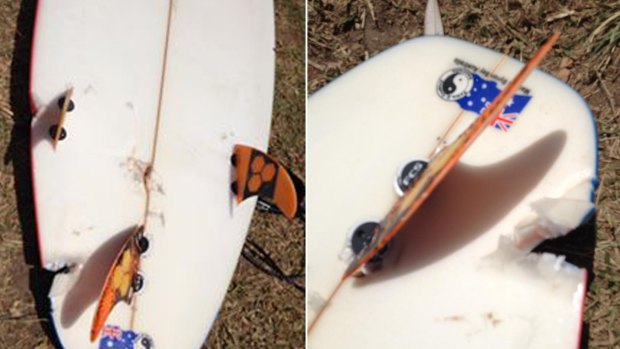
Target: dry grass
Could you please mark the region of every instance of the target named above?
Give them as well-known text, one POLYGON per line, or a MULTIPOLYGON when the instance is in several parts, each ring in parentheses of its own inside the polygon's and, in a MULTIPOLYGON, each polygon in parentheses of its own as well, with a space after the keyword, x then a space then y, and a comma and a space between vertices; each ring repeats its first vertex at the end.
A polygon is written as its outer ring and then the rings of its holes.
MULTIPOLYGON (((544 248, 569 255, 571 261, 591 270, 585 317, 586 322, 583 347, 596 348, 620 348, 620 280, 618 273, 620 262, 620 99, 620 2, 583 0, 539 1, 526 0, 460 1, 445 1, 439 0, 445 32, 452 36, 465 39, 521 59, 529 58, 553 29, 561 29, 562 35, 557 46, 545 61, 542 68, 565 80, 586 98, 596 116, 600 140, 599 151, 601 184, 597 193, 597 213, 594 219, 559 243, 546 244, 544 248)), ((356 65, 385 49, 404 40, 422 35, 425 1, 399 0, 308 0, 308 86, 310 94, 356 65)))
MULTIPOLYGON (((0 349, 54 348, 49 332, 49 322, 44 316, 46 290, 51 276, 36 269, 35 247, 29 167, 29 116, 27 91, 30 44, 35 5, 35 0, 0 0, 0 153, 4 156, 0 166, 0 349)), ((301 348, 304 342, 304 297, 291 287, 261 273, 244 261, 240 261, 219 316, 205 344, 206 348, 301 348)), ((300 175, 304 174, 304 38, 304 2, 299 0, 276 0, 277 50, 277 79, 270 151, 300 175)), ((249 235, 268 249, 286 272, 296 272, 303 268, 304 254, 303 226, 298 222, 290 222, 282 218, 263 214, 256 214, 249 235)))

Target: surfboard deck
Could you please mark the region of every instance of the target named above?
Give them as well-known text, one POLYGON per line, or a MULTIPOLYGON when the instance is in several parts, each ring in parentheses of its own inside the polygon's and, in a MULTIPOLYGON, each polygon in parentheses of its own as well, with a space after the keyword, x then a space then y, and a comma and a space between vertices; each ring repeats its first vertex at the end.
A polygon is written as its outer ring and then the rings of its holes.
POLYGON ((511 240, 498 247, 500 236, 524 232, 523 223, 530 220, 540 223, 543 219, 575 226, 592 211, 591 199, 596 177, 596 133, 591 113, 581 97, 566 85, 539 71, 534 72, 502 119, 485 131, 400 234, 381 270, 365 278, 344 283, 331 301, 326 303, 352 258, 346 237, 362 222, 379 221, 398 196, 393 188, 397 170, 412 159, 429 158, 440 142, 451 143, 474 119, 489 98, 517 73, 523 64, 484 48, 449 37, 420 37, 387 50, 329 84, 308 100, 308 200, 307 245, 308 323, 312 325, 308 339, 310 348, 410 347, 412 342, 421 347, 550 347, 576 348, 579 336, 586 273, 551 255, 535 256, 514 249, 511 240), (451 89, 445 88, 462 70, 470 72, 451 89), (547 207, 552 202, 569 209, 560 214, 547 207), (537 309, 548 307, 544 315, 537 309))
POLYGON ((32 127, 33 179, 41 264, 52 271, 67 266, 70 272, 56 276, 50 295, 54 325, 62 344, 67 348, 92 348, 135 335, 136 344, 147 336, 157 348, 200 347, 215 317, 235 267, 253 211, 253 202, 236 206, 229 189, 232 170, 228 160, 237 142, 266 149, 269 132, 274 70, 274 35, 273 8, 271 2, 210 3, 188 0, 164 1, 106 2, 65 0, 38 4, 33 45, 30 95, 35 116, 32 127), (92 344, 88 339, 96 301, 106 274, 126 237, 144 220, 150 247, 139 264, 145 283, 130 305, 119 302, 106 324, 107 332, 92 344), (66 114, 65 135, 53 150, 49 129, 58 123, 59 101, 69 87, 74 89, 72 110, 66 114), (149 186, 145 188, 144 175, 155 151, 156 155, 149 186), (145 192, 151 197, 147 207, 145 192))
MULTIPOLYGON (((436 187, 454 167, 463 154, 487 127, 494 123, 496 128, 514 104, 514 100, 521 96, 515 94, 533 70, 537 68, 559 37, 559 32, 555 32, 500 93, 491 98, 483 97, 486 106, 474 111, 479 113, 478 117, 451 143, 439 146, 436 151, 429 159, 424 168, 416 174, 407 173, 402 179, 403 189, 398 191, 401 198, 397 200, 375 230, 371 241, 360 251, 355 253, 355 257, 345 272, 343 280, 356 273, 377 256, 378 252, 383 251, 391 241, 417 210, 432 193, 436 187), (410 184, 404 184, 406 180, 410 180, 410 184)), ((478 98, 473 96, 476 91, 475 83, 471 86, 473 74, 460 70, 442 79, 438 88, 444 99, 453 100, 453 96, 463 87, 467 92, 466 99, 470 99, 466 105, 472 104, 478 98)))

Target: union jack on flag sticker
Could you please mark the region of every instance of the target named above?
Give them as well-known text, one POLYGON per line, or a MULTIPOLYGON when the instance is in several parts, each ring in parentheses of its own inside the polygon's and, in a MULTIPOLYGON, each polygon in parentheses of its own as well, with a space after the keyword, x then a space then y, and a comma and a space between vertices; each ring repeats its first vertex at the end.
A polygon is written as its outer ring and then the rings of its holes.
POLYGON ((115 339, 120 340, 122 337, 123 331, 117 326, 113 326, 107 325, 103 328, 102 333, 102 337, 106 337, 109 339, 115 339))
POLYGON ((509 129, 512 125, 514 121, 516 121, 518 114, 516 113, 504 114, 503 112, 495 118, 491 123, 490 125, 495 128, 502 131, 508 131, 509 129))
POLYGON ((105 325, 102 331, 99 343, 99 349, 150 349, 154 348, 152 339, 147 335, 137 333, 131 330, 122 330, 119 326, 111 325, 105 325))

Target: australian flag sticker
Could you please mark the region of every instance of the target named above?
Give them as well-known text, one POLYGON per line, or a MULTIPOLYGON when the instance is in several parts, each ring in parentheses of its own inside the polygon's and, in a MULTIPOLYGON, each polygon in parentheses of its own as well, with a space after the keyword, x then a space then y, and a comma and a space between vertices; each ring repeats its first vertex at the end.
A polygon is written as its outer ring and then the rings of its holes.
POLYGON ((147 335, 137 333, 131 330, 122 330, 119 326, 109 325, 105 325, 101 333, 101 337, 99 343, 99 349, 152 349, 154 348, 152 339, 147 335))
MULTIPOLYGON (((444 73, 439 80, 437 86, 437 93, 444 100, 457 102, 462 109, 473 112, 480 115, 501 92, 497 86, 497 82, 491 80, 487 80, 475 73, 472 73, 463 68, 457 68, 444 73)), ((490 126, 505 132, 509 130, 532 97, 527 95, 522 95, 516 94, 508 103, 502 112, 491 122, 490 126)))

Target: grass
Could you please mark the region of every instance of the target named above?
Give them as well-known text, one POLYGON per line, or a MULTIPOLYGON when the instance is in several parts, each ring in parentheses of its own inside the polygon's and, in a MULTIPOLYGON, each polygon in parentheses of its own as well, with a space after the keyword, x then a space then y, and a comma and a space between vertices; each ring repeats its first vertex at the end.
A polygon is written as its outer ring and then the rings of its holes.
MULTIPOLYGON (((462 1, 439 1, 445 32, 451 36, 464 39, 523 60, 530 57, 553 30, 561 30, 562 34, 558 44, 543 63, 542 68, 564 80, 586 98, 596 118, 600 142, 599 147, 600 185, 596 195, 597 213, 593 219, 558 243, 546 244, 543 248, 569 255, 571 261, 591 271, 585 311, 585 328, 583 348, 620 348, 620 280, 618 272, 620 265, 620 11, 620 2, 583 0, 543 1, 522 0, 462 1)), ((310 94, 357 65, 380 52, 405 40, 422 35, 426 1, 402 0, 308 0, 308 88, 310 94)))
MULTIPOLYGON (((54 348, 49 331, 49 320, 41 314, 45 305, 46 293, 39 292, 49 286, 50 275, 36 269, 36 257, 32 255, 35 246, 32 210, 32 192, 29 176, 29 144, 28 71, 33 18, 36 2, 32 0, 0 0, 0 154, 4 155, 0 167, 0 349, 41 349, 54 348)), ((286 348, 301 348, 304 342, 304 297, 291 287, 257 271, 244 260, 240 260, 217 320, 204 344, 204 348, 249 348, 253 347, 286 348)), ((304 84, 304 2, 299 0, 276 0, 275 4, 276 14, 276 83, 270 152, 303 177, 305 164, 304 149, 304 84)), ((285 272, 297 272, 304 267, 304 245, 303 224, 264 214, 255 214, 249 235, 269 251, 285 272)))

